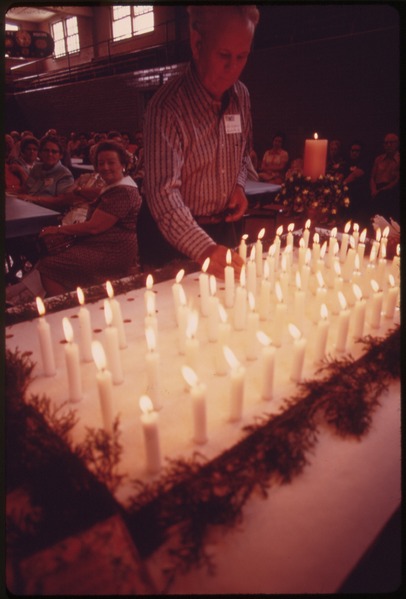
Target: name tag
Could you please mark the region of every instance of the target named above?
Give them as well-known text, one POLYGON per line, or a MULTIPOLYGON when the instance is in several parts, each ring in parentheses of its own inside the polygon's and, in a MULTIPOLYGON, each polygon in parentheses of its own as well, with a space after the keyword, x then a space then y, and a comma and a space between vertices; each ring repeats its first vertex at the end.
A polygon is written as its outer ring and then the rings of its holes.
POLYGON ((225 129, 227 134, 231 134, 240 133, 242 132, 241 125, 241 119, 240 114, 234 114, 229 115, 224 115, 225 129))

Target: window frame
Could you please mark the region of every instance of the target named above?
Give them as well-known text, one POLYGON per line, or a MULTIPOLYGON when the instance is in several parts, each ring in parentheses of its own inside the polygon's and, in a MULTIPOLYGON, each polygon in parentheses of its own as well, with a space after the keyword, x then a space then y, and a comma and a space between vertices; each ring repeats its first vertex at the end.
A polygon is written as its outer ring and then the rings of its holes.
POLYGON ((113 43, 118 43, 151 33, 155 31, 155 20, 154 5, 146 5, 140 4, 138 5, 126 5, 128 6, 119 5, 111 6, 111 31, 113 43), (143 28, 137 27, 137 23, 144 18, 144 15, 152 15, 152 25, 143 28), (128 29, 121 35, 115 34, 116 25, 121 21, 124 22, 125 20, 129 22, 126 28, 128 29), (129 13, 116 17, 115 13, 126 8, 130 9, 129 13))
POLYGON ((54 41, 55 46, 53 55, 55 60, 65 59, 69 56, 80 54, 81 49, 80 44, 80 40, 78 22, 77 16, 73 15, 72 16, 64 17, 55 21, 50 24, 50 27, 54 41), (62 25, 63 37, 56 39, 54 29, 58 25, 62 25), (69 33, 68 24, 70 20, 76 20, 76 31, 73 33, 69 33), (69 49, 69 40, 72 40, 73 38, 77 38, 77 46, 73 49, 69 49), (56 53, 58 45, 63 41, 64 52, 58 54, 56 53))

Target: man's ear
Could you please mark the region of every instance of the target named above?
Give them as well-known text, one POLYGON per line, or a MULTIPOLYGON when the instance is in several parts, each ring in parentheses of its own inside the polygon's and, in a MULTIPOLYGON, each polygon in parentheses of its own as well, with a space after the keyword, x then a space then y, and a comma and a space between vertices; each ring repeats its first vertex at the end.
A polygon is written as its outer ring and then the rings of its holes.
POLYGON ((200 33, 196 30, 191 28, 190 33, 190 44, 192 52, 192 55, 195 60, 199 59, 201 50, 202 42, 202 37, 200 33))

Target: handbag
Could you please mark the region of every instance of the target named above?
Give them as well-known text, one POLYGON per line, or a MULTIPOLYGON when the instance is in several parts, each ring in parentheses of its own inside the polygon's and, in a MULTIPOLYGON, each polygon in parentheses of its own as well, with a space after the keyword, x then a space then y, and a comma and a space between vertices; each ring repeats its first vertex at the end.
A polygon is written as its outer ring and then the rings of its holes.
POLYGON ((59 253, 64 251, 72 246, 77 243, 78 239, 76 235, 68 235, 60 233, 53 234, 49 234, 39 238, 37 242, 38 249, 41 256, 51 255, 55 255, 59 253))

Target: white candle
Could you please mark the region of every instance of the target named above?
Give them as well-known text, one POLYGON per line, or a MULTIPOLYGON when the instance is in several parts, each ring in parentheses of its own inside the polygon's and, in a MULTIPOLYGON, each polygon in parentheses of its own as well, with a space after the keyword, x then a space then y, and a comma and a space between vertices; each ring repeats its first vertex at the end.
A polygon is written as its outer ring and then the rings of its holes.
POLYGON ((210 263, 210 258, 208 257, 203 263, 202 267, 202 271, 199 276, 200 303, 200 309, 202 316, 206 317, 208 314, 209 287, 209 277, 207 273, 208 268, 210 263))
POLYGON ((366 227, 361 233, 359 239, 359 241, 357 249, 357 254, 359 258, 360 264, 362 264, 364 258, 365 250, 365 242, 367 231, 366 227))
POLYGON ((287 271, 287 259, 285 254, 283 254, 281 260, 281 270, 279 274, 279 281, 283 295, 284 299, 288 297, 289 275, 287 271))
POLYGON ((397 254, 393 257, 390 270, 394 277, 397 282, 400 282, 400 244, 397 244, 396 253, 397 254))
POLYGON ((224 346, 229 344, 231 329, 230 325, 227 320, 228 319, 227 314, 223 306, 219 303, 219 309, 220 319, 218 333, 218 338, 216 346, 215 357, 215 371, 217 375, 225 375, 228 371, 228 364, 225 358, 223 348, 224 346))
POLYGON ((385 248, 382 248, 381 255, 379 259, 376 267, 376 271, 375 275, 376 279, 379 284, 380 288, 383 288, 384 281, 386 280, 386 266, 387 268, 386 252, 385 248))
POLYGON ((154 330, 150 327, 145 330, 145 333, 148 351, 146 357, 147 393, 152 402, 154 410, 157 410, 161 408, 160 399, 160 358, 159 354, 156 350, 156 342, 154 330))
POLYGON ((181 282, 185 273, 185 269, 181 269, 177 274, 175 279, 175 283, 172 286, 172 294, 174 306, 175 315, 178 325, 178 308, 180 301, 179 297, 181 292, 183 289, 181 282))
MULTIPOLYGON (((371 254, 374 252, 374 260, 377 258, 380 250, 380 243, 382 235, 381 229, 378 227, 376 230, 375 235, 375 239, 372 244, 371 250, 371 254)), ((371 256, 370 254, 370 259, 371 261, 371 256)))
POLYGON ((296 283, 296 288, 294 294, 294 323, 299 329, 303 328, 305 313, 305 294, 301 287, 301 277, 299 271, 296 271, 295 279, 296 283))
POLYGON ((194 442, 198 444, 203 444, 207 442, 207 426, 206 403, 206 394, 207 390, 206 385, 200 382, 196 374, 193 369, 187 366, 182 366, 182 373, 184 378, 190 387, 192 403, 193 427, 194 432, 193 437, 194 442))
POLYGON ((146 290, 144 293, 144 297, 145 309, 148 314, 155 313, 156 308, 155 305, 155 294, 153 290, 153 276, 150 274, 148 274, 146 280, 146 290))
POLYGON ((352 236, 354 240, 354 248, 356 251, 358 246, 359 240, 359 235, 360 237, 359 230, 359 225, 358 223, 354 223, 353 226, 353 232, 352 236))
POLYGON ((80 336, 80 348, 82 357, 85 362, 92 362, 92 352, 91 348, 92 340, 92 331, 90 313, 88 309, 84 305, 84 295, 82 289, 79 287, 77 287, 77 295, 80 306, 78 317, 79 318, 80 336))
POLYGON ((45 376, 54 376, 56 373, 55 359, 54 354, 51 336, 50 326, 45 317, 45 307, 41 297, 36 297, 37 309, 40 317, 37 324, 38 336, 44 372, 45 376))
POLYGON ((316 292, 316 297, 313 303, 313 310, 312 319, 314 323, 318 322, 320 314, 320 310, 322 303, 327 303, 327 289, 325 285, 323 277, 320 271, 316 272, 316 277, 318 282, 318 286, 316 292))
POLYGON ((399 291, 399 287, 395 283, 395 277, 390 273, 388 277, 389 281, 389 287, 387 291, 386 297, 385 316, 386 319, 393 319, 398 298, 399 291))
POLYGON ((146 308, 146 315, 144 318, 144 329, 152 328, 154 332, 155 338, 157 341, 158 333, 158 323, 157 318, 155 312, 155 298, 153 295, 149 295, 145 298, 146 308))
POLYGON ((346 258, 343 267, 342 272, 343 280, 348 282, 351 279, 354 268, 356 254, 354 237, 350 236, 349 240, 350 246, 347 252, 346 258))
POLYGON ((246 239, 249 237, 247 236, 249 235, 245 234, 243 235, 242 235, 239 246, 239 254, 241 258, 245 261, 246 261, 247 254, 247 250, 246 239))
POLYGON ((314 181, 321 176, 325 175, 327 155, 327 149, 328 139, 318 139, 318 134, 314 133, 314 139, 306 139, 305 142, 304 156, 303 173, 304 177, 310 177, 312 181, 314 181))
POLYGON ((300 330, 296 326, 289 322, 288 328, 291 335, 294 339, 293 355, 292 362, 290 378, 294 381, 299 382, 302 377, 302 373, 307 342, 302 336, 300 330))
POLYGON ((364 298, 369 298, 372 292, 371 285, 371 280, 377 278, 376 275, 375 257, 376 251, 374 248, 371 248, 371 252, 369 257, 369 261, 365 270, 364 275, 362 279, 362 285, 361 285, 364 298))
POLYGON ((298 270, 300 271, 302 268, 305 262, 306 250, 306 246, 305 241, 303 237, 301 237, 299 241, 298 258, 298 270))
POLYGON ((113 288, 109 280, 106 283, 106 288, 110 303, 111 307, 112 315, 112 325, 117 328, 118 335, 119 341, 119 348, 122 349, 127 347, 127 343, 126 338, 123 320, 122 318, 121 307, 118 301, 114 297, 114 293, 113 288))
POLYGON ((333 282, 333 292, 331 296, 331 300, 330 307, 332 313, 336 315, 340 310, 340 306, 338 293, 339 291, 343 292, 344 284, 343 278, 341 276, 341 268, 339 264, 335 262, 334 268, 336 275, 333 282))
POLYGON ((283 225, 280 225, 277 229, 274 241, 275 251, 275 255, 276 261, 275 266, 277 271, 279 267, 279 258, 281 243, 281 236, 283 232, 283 225))
POLYGON ((214 275, 210 275, 210 294, 208 308, 208 324, 207 328, 208 332, 208 338, 209 342, 216 342, 218 335, 219 313, 219 299, 216 295, 216 279, 214 275))
POLYGON ((198 325, 198 314, 197 310, 190 310, 188 316, 188 321, 186 330, 185 359, 186 365, 195 370, 198 370, 199 346, 199 342, 196 337, 198 325))
POLYGON ((312 252, 311 263, 311 267, 313 272, 316 272, 316 269, 318 261, 320 257, 320 252, 321 250, 319 240, 319 234, 316 232, 313 237, 312 252))
POLYGON ((247 293, 251 292, 255 297, 256 293, 256 264, 255 257, 256 249, 254 244, 251 249, 249 261, 248 259, 246 266, 247 281, 246 279, 247 293))
POLYGON ((328 248, 327 261, 327 268, 331 268, 332 264, 333 258, 336 252, 336 248, 337 240, 336 238, 337 234, 337 227, 333 227, 330 232, 328 248))
POLYGON ((371 286, 373 290, 371 311, 370 318, 370 324, 372 328, 377 329, 380 327, 381 321, 381 316, 383 300, 383 294, 382 290, 380 290, 378 282, 374 278, 371 281, 371 286))
POLYGON ((323 360, 325 358, 326 352, 327 341, 329 329, 330 324, 328 318, 328 312, 326 304, 322 303, 320 310, 320 318, 317 324, 316 339, 315 345, 314 360, 316 363, 323 360))
POLYGON ((261 398, 267 402, 273 398, 274 377, 275 361, 275 349, 271 344, 271 339, 262 331, 258 331, 257 334, 258 341, 262 344, 261 359, 262 376, 261 377, 261 398))
POLYGON ((227 264, 224 270, 225 276, 225 307, 230 308, 234 305, 235 282, 235 276, 234 269, 231 265, 232 260, 231 251, 232 250, 228 249, 226 255, 226 260, 227 264))
POLYGON ((341 309, 339 314, 338 325, 337 339, 336 346, 336 350, 343 353, 346 349, 347 338, 348 334, 350 314, 350 311, 347 307, 347 303, 344 295, 342 292, 338 292, 341 309))
POLYGON ((349 233, 351 226, 351 221, 348 221, 345 226, 344 229, 344 233, 342 234, 342 238, 339 257, 341 263, 344 263, 346 256, 348 247, 349 239, 349 233))
POLYGON ((244 329, 246 325, 247 299, 247 291, 245 287, 245 266, 243 265, 240 272, 240 283, 236 290, 235 302, 234 307, 234 329, 238 331, 244 329))
POLYGON ((189 309, 186 303, 186 295, 182 286, 179 287, 178 294, 177 316, 178 330, 178 350, 181 355, 185 354, 186 338, 186 332, 188 321, 189 309))
POLYGON ((383 231, 382 234, 381 241, 380 239, 379 257, 383 257, 384 258, 386 257, 387 249, 388 238, 390 230, 389 226, 386 226, 383 231))
POLYGON ((309 219, 307 219, 305 223, 305 227, 303 233, 303 238, 305 246, 305 249, 307 249, 309 244, 310 230, 311 220, 309 219))
POLYGON ((112 376, 110 371, 106 370, 106 356, 102 344, 98 341, 92 341, 92 352, 93 358, 98 370, 96 377, 98 391, 102 416, 103 424, 105 431, 110 434, 113 432, 113 417, 112 394, 112 376))
POLYGON ((365 322, 366 306, 366 302, 363 298, 361 289, 358 284, 353 283, 353 292, 356 299, 355 305, 353 311, 353 339, 359 339, 363 337, 364 326, 365 322))
POLYGON ((264 272, 260 290, 259 305, 258 311, 259 313, 259 317, 261 321, 267 320, 269 313, 270 302, 271 286, 269 279, 269 266, 267 260, 264 264, 264 272))
POLYGON ((294 239, 293 237, 294 223, 290 223, 287 228, 288 231, 286 239, 286 246, 290 246, 293 247, 294 239))
POLYGON ((309 282, 311 269, 309 265, 310 265, 311 259, 311 252, 310 248, 307 248, 305 254, 305 260, 300 272, 301 276, 301 285, 304 292, 307 293, 309 282))
POLYGON ((265 228, 262 228, 259 232, 257 238, 255 254, 256 264, 256 273, 258 277, 262 277, 263 267, 263 249, 262 240, 264 236, 265 232, 265 228))
POLYGON ((287 312, 287 307, 283 300, 283 295, 281 287, 278 281, 275 284, 275 295, 276 293, 278 304, 277 302, 274 314, 273 329, 273 344, 277 347, 281 347, 284 333, 286 324, 287 312))
POLYGON ((68 379, 69 399, 74 402, 80 401, 82 398, 82 385, 80 368, 79 349, 77 344, 73 340, 73 330, 68 318, 63 316, 62 323, 66 342, 65 349, 65 360, 68 379))
POLYGON ((112 312, 110 302, 106 299, 104 302, 104 308, 105 318, 107 326, 104 331, 105 339, 105 345, 107 357, 107 362, 112 375, 114 384, 121 384, 123 381, 123 374, 119 350, 119 338, 117 328, 112 325, 112 312))
POLYGON ((148 472, 155 473, 159 471, 161 467, 161 458, 160 441, 158 425, 158 416, 157 412, 153 410, 153 405, 151 399, 146 395, 140 396, 139 404, 142 412, 141 416, 141 420, 144 438, 144 442, 146 458, 146 467, 148 472))
POLYGON ((253 360, 257 359, 258 355, 257 339, 256 334, 258 330, 259 324, 259 314, 255 310, 255 298, 252 293, 248 292, 248 301, 250 309, 248 316, 247 322, 246 337, 246 358, 249 360, 253 360))
POLYGON ((244 396, 245 376, 245 369, 239 362, 232 351, 228 346, 224 346, 224 353, 227 361, 231 369, 230 372, 230 412, 229 421, 239 421, 242 417, 244 396))
POLYGON ((272 291, 274 284, 275 280, 276 262, 275 251, 276 253, 276 247, 274 243, 270 245, 267 256, 266 260, 266 264, 268 268, 270 286, 272 291))

